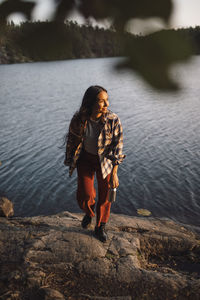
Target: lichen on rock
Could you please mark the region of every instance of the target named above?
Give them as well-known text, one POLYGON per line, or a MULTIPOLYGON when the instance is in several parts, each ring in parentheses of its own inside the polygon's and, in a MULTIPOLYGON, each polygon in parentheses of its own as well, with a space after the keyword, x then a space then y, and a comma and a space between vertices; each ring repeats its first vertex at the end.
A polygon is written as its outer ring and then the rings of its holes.
POLYGON ((5 197, 0 197, 0 217, 10 217, 14 215, 14 211, 12 202, 8 199, 5 197))

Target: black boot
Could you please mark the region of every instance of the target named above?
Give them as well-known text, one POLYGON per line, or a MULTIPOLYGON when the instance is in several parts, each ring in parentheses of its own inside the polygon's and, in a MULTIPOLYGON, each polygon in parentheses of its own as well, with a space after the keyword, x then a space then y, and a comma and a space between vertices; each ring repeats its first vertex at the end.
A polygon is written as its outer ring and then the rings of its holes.
POLYGON ((86 214, 83 218, 81 223, 82 227, 86 229, 87 228, 91 225, 92 217, 91 217, 86 214))
POLYGON ((102 242, 106 242, 107 240, 107 235, 105 231, 105 223, 101 223, 99 227, 96 226, 95 229, 95 236, 102 242))

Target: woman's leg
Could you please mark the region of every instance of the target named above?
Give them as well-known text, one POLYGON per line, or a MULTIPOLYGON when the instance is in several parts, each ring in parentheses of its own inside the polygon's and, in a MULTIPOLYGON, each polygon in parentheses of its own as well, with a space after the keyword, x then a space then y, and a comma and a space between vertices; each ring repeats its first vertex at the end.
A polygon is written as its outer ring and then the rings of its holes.
POLYGON ((80 207, 88 216, 93 217, 94 215, 94 211, 96 192, 94 186, 94 180, 95 170, 93 166, 92 162, 88 161, 88 156, 87 156, 83 154, 80 158, 77 164, 78 181, 77 196, 77 200, 80 207))
POLYGON ((99 227, 101 223, 107 223, 109 218, 110 214, 111 203, 108 201, 110 184, 110 174, 104 179, 103 179, 101 170, 99 167, 96 173, 97 174, 98 188, 98 201, 96 211, 97 212, 96 219, 96 226, 99 227))

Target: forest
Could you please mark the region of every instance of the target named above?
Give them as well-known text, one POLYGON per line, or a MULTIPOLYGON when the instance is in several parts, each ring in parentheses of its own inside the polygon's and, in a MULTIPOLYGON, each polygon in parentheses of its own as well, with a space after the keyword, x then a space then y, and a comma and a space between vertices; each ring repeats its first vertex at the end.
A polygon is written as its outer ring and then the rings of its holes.
MULTIPOLYGON (((97 26, 93 27, 91 24, 81 25, 74 21, 56 22, 42 21, 34 22, 27 21, 17 25, 12 22, 10 22, 0 28, 0 63, 9 63, 35 61, 43 61, 60 60, 80 58, 112 57, 119 56, 123 56, 126 51, 125 47, 128 45, 128 41, 144 39, 152 39, 156 33, 149 34, 148 36, 136 35, 127 32, 122 34, 117 32, 114 28, 105 29, 97 26), (122 44, 122 38, 127 41, 122 44)), ((180 33, 192 45, 193 53, 194 55, 200 54, 200 26, 193 28, 172 29, 164 31, 175 31, 180 33)))

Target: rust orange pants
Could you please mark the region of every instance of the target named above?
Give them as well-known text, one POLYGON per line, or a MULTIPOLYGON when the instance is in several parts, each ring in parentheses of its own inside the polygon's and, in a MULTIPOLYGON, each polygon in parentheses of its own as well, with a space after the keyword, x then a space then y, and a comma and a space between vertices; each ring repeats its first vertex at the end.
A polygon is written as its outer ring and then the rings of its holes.
POLYGON ((96 191, 94 187, 94 177, 96 172, 98 187, 98 199, 96 207, 96 225, 99 226, 101 222, 105 223, 109 220, 111 204, 108 200, 110 184, 109 185, 110 178, 110 174, 104 179, 103 179, 98 155, 94 155, 87 152, 83 150, 77 163, 78 181, 77 196, 77 200, 80 207, 88 216, 94 217, 94 211, 95 203, 96 191))

